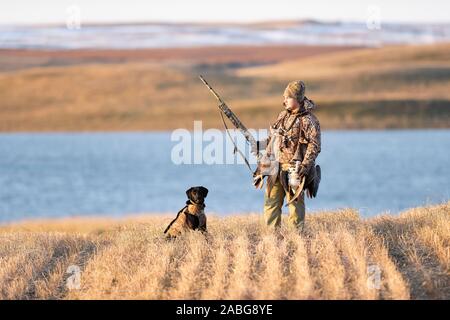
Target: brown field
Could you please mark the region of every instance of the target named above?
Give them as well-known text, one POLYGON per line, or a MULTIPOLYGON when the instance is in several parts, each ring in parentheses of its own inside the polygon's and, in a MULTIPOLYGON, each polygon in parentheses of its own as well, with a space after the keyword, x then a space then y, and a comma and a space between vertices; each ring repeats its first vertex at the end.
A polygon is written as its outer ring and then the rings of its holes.
POLYGON ((238 65, 265 64, 270 64, 328 53, 356 49, 358 47, 326 46, 307 46, 285 45, 277 45, 273 46, 231 46, 168 48, 159 48, 132 50, 119 49, 115 50, 91 49, 81 49, 60 51, 56 50, 42 50, 0 49, 0 71, 11 71, 35 67, 66 66, 70 65, 119 63, 138 62, 167 62, 198 64, 234 64, 238 65))
POLYGON ((249 128, 267 128, 281 109, 281 96, 288 81, 301 78, 307 83, 307 95, 318 104, 317 114, 323 129, 443 128, 450 128, 450 44, 439 45, 399 46, 366 49, 356 48, 288 46, 264 47, 223 47, 105 51, 98 50, 54 51, 22 51, 6 50, 0 51, 0 131, 88 131, 169 130, 182 127, 193 129, 193 120, 202 120, 204 128, 222 128, 214 98, 198 79, 198 74, 203 74, 249 128))
POLYGON ((383 215, 368 219, 360 218, 358 212, 352 209, 308 214, 305 229, 301 235, 284 225, 277 233, 264 227, 258 214, 238 215, 222 218, 209 215, 209 234, 207 238, 194 231, 174 241, 165 241, 162 236, 163 229, 173 217, 169 216, 142 216, 121 220, 98 218, 78 218, 43 221, 32 221, 0 226, 0 299, 450 299, 450 202, 440 205, 411 209, 397 216, 383 215), (66 285, 70 274, 65 272, 72 264, 81 268, 80 287, 69 289, 66 285))

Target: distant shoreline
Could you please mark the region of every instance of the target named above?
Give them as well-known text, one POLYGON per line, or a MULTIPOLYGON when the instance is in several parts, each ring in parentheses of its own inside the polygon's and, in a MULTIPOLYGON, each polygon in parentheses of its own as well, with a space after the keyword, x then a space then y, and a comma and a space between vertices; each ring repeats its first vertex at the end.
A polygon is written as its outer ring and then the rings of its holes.
MULTIPOLYGON (((133 222, 144 222, 154 219, 171 219, 176 212, 168 212, 139 212, 119 214, 73 214, 65 216, 47 217, 48 216, 26 218, 8 221, 0 221, 0 233, 3 231, 25 228, 32 229, 39 227, 53 229, 58 228, 58 226, 67 226, 71 225, 78 229, 82 229, 85 224, 96 225, 98 226, 103 225, 116 225, 133 222)), ((415 211, 421 211, 427 208, 434 208, 441 207, 446 208, 450 206, 450 199, 439 202, 418 206, 412 206, 395 212, 387 211, 381 211, 375 214, 368 216, 361 216, 361 219, 366 221, 375 220, 383 216, 388 216, 394 218, 398 218, 403 215, 415 211)), ((232 212, 224 214, 218 213, 213 211, 208 213, 209 217, 215 219, 226 219, 232 217, 262 217, 262 212, 249 211, 239 212, 232 212)), ((325 213, 336 213, 345 210, 351 210, 357 212, 360 216, 361 214, 357 208, 347 207, 332 209, 326 209, 307 211, 307 217, 312 217, 319 216, 325 213)), ((288 216, 284 212, 283 217, 288 216)))
MULTIPOLYGON (((195 131, 191 128, 179 127, 181 128, 154 130, 112 130, 74 130, 72 131, 68 130, 54 131, 50 130, 34 131, 0 131, 0 135, 8 135, 21 134, 25 135, 30 134, 30 135, 49 134, 153 134, 170 134, 177 129, 184 129, 192 133, 195 131)), ((322 129, 321 132, 375 132, 388 131, 393 132, 422 131, 446 131, 450 130, 450 127, 440 127, 432 128, 434 127, 426 128, 419 127, 417 128, 361 128, 357 129, 353 128, 344 128, 322 129)), ((202 128, 206 130, 211 129, 217 129, 223 132, 225 129, 222 127, 214 127, 210 128, 202 128)), ((229 128, 229 130, 237 130, 239 129, 229 128)), ((256 130, 261 129, 267 129, 265 128, 256 128, 256 130)))

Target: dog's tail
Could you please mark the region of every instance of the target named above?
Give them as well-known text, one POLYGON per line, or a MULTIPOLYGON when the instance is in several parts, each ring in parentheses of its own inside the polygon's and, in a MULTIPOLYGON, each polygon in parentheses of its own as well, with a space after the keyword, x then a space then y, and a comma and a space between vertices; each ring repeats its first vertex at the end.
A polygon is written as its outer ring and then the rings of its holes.
POLYGON ((186 205, 185 207, 180 210, 177 214, 176 218, 173 220, 171 222, 167 227, 164 232, 165 235, 167 232, 173 224, 178 218, 179 216, 188 206, 186 205))

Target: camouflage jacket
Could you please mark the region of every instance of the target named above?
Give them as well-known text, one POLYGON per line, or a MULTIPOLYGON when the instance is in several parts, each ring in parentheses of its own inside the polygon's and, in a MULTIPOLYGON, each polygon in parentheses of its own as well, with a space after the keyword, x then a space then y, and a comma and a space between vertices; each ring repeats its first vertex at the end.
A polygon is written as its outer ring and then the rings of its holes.
POLYGON ((321 150, 321 134, 319 121, 315 115, 309 111, 315 108, 315 104, 311 100, 305 99, 305 110, 295 113, 284 110, 279 114, 277 119, 271 127, 271 133, 267 141, 267 153, 275 151, 271 149, 276 145, 270 143, 273 136, 274 131, 281 133, 281 140, 279 148, 279 161, 281 165, 290 163, 293 161, 298 161, 309 170, 315 164, 315 160, 321 150))

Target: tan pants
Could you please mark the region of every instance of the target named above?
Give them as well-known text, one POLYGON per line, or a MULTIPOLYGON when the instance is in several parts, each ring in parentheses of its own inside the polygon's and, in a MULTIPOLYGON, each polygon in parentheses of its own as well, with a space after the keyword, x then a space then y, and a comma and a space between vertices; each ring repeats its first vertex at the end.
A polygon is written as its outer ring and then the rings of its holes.
MULTIPOLYGON (((264 220, 268 226, 279 227, 281 224, 281 218, 283 202, 285 197, 289 197, 286 193, 278 178, 268 195, 267 188, 266 189, 264 199, 264 220)), ((296 227, 302 228, 304 223, 305 215, 305 211, 304 192, 299 196, 298 200, 288 206, 289 213, 288 220, 289 225, 296 227)))

